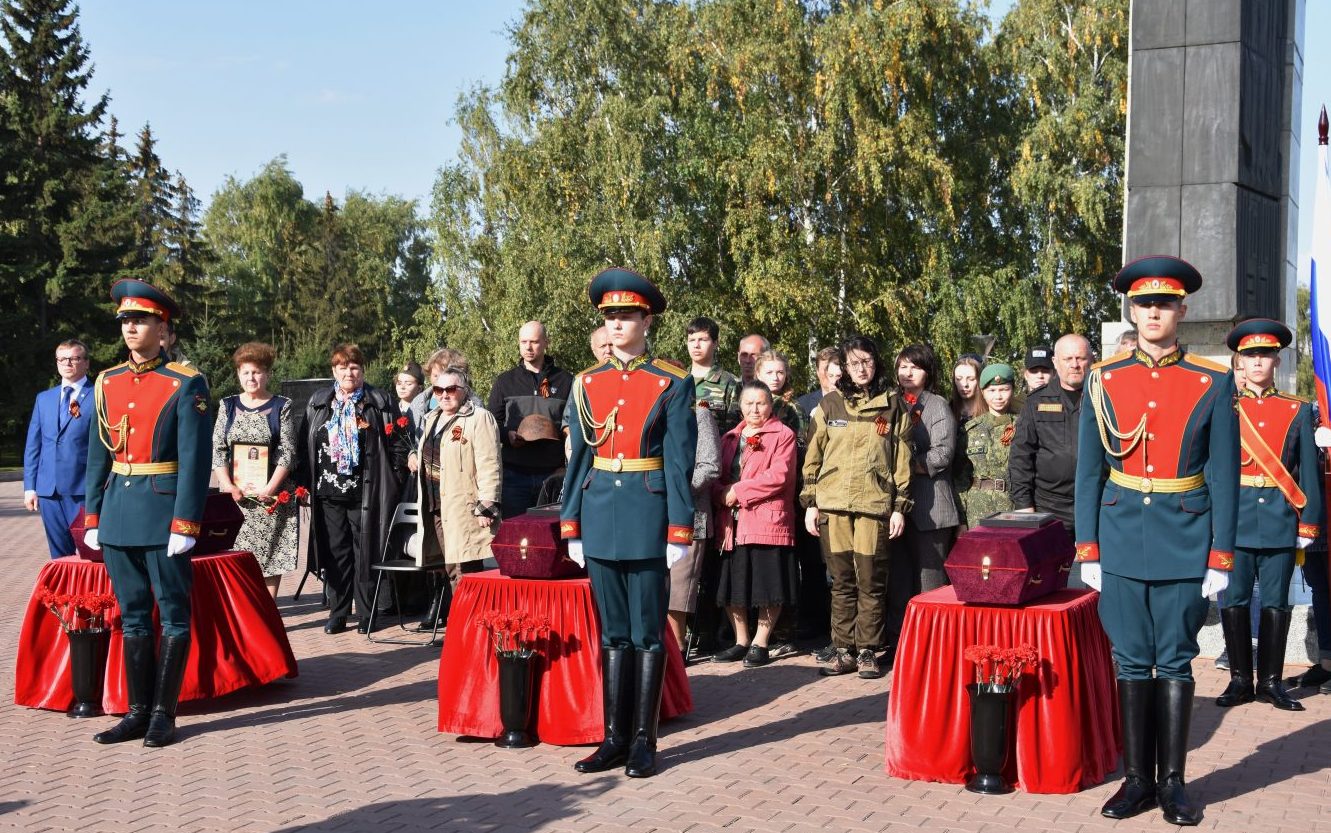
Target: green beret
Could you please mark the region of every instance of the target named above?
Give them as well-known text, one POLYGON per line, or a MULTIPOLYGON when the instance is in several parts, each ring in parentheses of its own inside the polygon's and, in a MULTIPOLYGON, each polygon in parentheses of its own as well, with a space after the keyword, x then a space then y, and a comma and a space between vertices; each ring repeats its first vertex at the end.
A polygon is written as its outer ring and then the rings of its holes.
POLYGON ((982 390, 993 384, 1004 384, 1013 385, 1015 376, 1015 371, 1010 365, 1001 363, 985 365, 980 376, 979 385, 982 390))

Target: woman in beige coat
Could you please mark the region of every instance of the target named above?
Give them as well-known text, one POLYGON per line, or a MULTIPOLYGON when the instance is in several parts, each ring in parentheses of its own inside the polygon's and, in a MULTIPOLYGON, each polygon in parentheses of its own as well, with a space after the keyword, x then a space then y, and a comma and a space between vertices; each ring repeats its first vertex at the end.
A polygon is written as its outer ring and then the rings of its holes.
POLYGON ((432 384, 437 406, 425 416, 417 449, 407 463, 416 474, 421 511, 417 529, 424 563, 439 560, 441 552, 453 590, 463 573, 478 571, 483 560, 491 555, 490 545, 500 514, 501 472, 499 431, 492 414, 470 402, 470 384, 466 372, 453 367, 436 371, 432 384))

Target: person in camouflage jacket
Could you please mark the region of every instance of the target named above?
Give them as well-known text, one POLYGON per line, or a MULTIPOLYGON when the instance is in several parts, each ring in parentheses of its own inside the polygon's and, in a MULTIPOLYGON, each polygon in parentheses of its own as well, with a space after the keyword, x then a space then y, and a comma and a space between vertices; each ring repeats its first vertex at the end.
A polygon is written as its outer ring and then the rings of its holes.
POLYGON ((1011 366, 1004 364, 993 364, 983 369, 980 378, 980 387, 987 407, 984 412, 967 420, 963 427, 965 453, 956 482, 967 525, 976 526, 984 517, 1012 509, 1006 481, 1010 447, 1015 431, 1016 418, 1011 406, 1015 372, 1011 366))

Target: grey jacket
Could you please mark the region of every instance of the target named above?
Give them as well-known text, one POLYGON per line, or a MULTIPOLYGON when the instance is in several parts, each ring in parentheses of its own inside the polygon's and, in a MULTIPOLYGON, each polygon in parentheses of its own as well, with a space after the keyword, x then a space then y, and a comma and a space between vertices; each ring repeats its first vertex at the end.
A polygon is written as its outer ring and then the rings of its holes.
POLYGON ((947 402, 942 396, 924 390, 910 410, 911 427, 910 436, 912 455, 911 496, 914 502, 910 519, 915 528, 921 530, 943 529, 956 526, 960 523, 960 514, 952 480, 952 464, 956 448, 957 426, 956 420, 947 402), (917 466, 926 469, 927 475, 916 471, 917 466))
POLYGON ((711 532, 711 504, 710 495, 711 485, 719 477, 720 455, 720 437, 715 418, 708 408, 695 408, 698 432, 694 467, 691 483, 691 491, 695 505, 694 522, 694 540, 708 540, 711 532))

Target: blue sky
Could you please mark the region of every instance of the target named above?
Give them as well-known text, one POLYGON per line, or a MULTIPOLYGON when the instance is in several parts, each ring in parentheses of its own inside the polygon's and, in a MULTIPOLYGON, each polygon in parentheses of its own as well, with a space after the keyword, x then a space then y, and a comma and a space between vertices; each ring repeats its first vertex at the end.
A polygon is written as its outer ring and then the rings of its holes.
MULTIPOLYGON (((522 0, 363 3, 343 0, 230 0, 224 3, 154 0, 83 0, 80 24, 95 65, 92 92, 109 90, 123 131, 133 134, 150 121, 164 164, 183 173, 205 203, 229 174, 244 180, 281 153, 312 200, 330 190, 339 200, 349 188, 419 199, 425 209, 437 167, 454 158, 460 134, 450 120, 458 95, 478 83, 495 84, 503 75, 508 47, 506 28, 521 15, 522 0)), ((1331 99, 1331 1, 1306 0, 1300 175, 1300 276, 1304 280, 1310 228, 1318 108, 1331 99)), ((992 0, 991 14, 1002 15, 1013 0, 992 0)))

